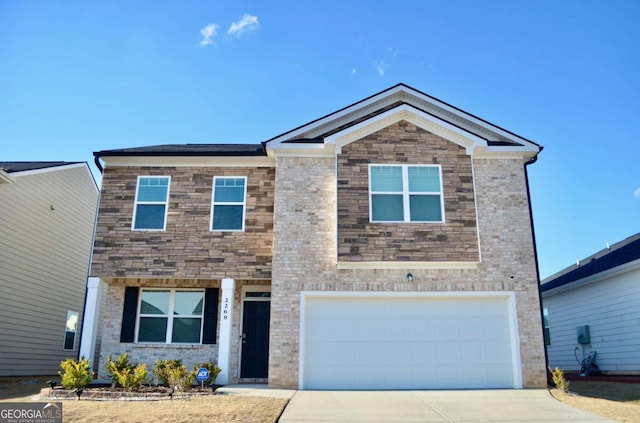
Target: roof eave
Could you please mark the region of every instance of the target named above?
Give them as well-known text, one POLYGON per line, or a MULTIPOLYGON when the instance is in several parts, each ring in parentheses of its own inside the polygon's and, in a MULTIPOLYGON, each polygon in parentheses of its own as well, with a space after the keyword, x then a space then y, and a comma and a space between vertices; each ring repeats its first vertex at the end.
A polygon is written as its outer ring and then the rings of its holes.
POLYGON ((6 183, 10 184, 14 182, 16 180, 15 179, 11 177, 8 173, 1 169, 0 170, 0 183, 6 183))

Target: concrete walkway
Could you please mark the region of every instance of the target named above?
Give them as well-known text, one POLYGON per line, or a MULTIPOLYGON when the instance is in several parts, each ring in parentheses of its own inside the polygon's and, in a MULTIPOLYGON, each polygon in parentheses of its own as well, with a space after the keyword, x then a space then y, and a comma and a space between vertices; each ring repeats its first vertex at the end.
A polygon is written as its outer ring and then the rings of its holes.
POLYGON ((611 422, 611 420, 582 411, 563 404, 554 399, 547 390, 472 390, 468 391, 296 391, 278 422, 283 423, 342 422, 525 422, 611 422))

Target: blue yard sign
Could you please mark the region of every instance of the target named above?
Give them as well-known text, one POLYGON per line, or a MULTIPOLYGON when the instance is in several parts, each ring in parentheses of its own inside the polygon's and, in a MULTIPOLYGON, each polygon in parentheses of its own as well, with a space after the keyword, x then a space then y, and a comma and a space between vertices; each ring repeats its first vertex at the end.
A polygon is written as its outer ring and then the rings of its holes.
POLYGON ((196 375, 196 379, 201 382, 202 382, 206 381, 209 377, 209 370, 206 368, 199 368, 196 375))

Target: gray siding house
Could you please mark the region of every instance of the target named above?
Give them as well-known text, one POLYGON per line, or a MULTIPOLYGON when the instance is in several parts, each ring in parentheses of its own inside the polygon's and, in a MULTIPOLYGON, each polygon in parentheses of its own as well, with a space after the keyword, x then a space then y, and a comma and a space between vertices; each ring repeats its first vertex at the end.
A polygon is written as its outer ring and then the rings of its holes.
POLYGON ((579 362, 591 352, 596 350, 596 362, 601 372, 611 375, 640 375, 640 233, 610 246, 547 278, 542 282, 541 289, 545 320, 545 340, 550 366, 561 368, 568 372, 578 373, 581 368, 579 362))
MULTIPOLYGON (((547 386, 539 295, 526 171, 542 149, 539 145, 408 86, 400 84, 259 144, 195 144, 148 146, 95 152, 96 162, 104 168, 91 271, 88 296, 97 304, 101 287, 108 286, 101 353, 90 355, 102 365, 109 354, 128 353, 133 361, 152 363, 159 358, 181 358, 187 366, 214 359, 222 369, 217 383, 268 382, 269 386, 305 389, 539 388, 547 386)), ((94 341, 84 336, 89 352, 94 341)))
POLYGON ((87 163, 53 162, 0 162, 0 340, 0 376, 53 375, 57 373, 61 361, 69 357, 77 358, 86 282, 98 196, 98 190, 87 163))

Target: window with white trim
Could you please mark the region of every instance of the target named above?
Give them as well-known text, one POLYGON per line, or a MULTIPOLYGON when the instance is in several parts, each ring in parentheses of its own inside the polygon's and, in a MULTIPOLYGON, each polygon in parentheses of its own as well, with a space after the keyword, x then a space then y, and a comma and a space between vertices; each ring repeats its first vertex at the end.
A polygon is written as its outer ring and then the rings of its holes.
POLYGON ((156 289, 141 289, 137 330, 137 343, 177 343, 200 344, 202 339, 204 290, 156 289))
POLYGON ((246 177, 214 177, 211 213, 211 231, 244 231, 244 227, 246 203, 246 177))
POLYGON ((75 350, 75 341, 79 316, 79 313, 74 311, 68 311, 67 314, 65 329, 65 336, 63 350, 75 350))
POLYGON ((550 327, 549 312, 548 308, 543 308, 543 330, 544 340, 545 346, 550 346, 551 344, 550 331, 550 327))
POLYGON ((369 188, 370 222, 444 222, 444 210, 441 171, 440 165, 370 165, 369 166, 369 188))
POLYGON ((137 185, 133 220, 132 227, 133 230, 165 230, 168 205, 170 177, 166 176, 139 176, 137 185))

